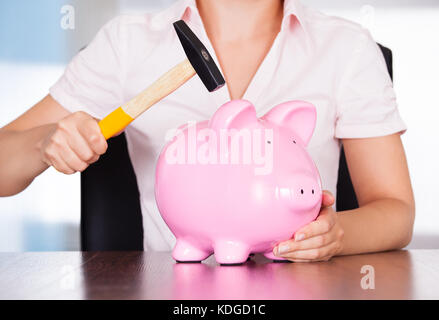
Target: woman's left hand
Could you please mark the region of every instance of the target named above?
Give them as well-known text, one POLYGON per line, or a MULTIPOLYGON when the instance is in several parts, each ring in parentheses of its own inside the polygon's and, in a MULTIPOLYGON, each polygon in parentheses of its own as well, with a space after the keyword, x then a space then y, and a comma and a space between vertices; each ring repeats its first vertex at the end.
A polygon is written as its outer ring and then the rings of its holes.
POLYGON ((330 260, 333 256, 341 252, 343 245, 343 238, 344 232, 338 220, 337 213, 331 208, 335 201, 332 194, 328 191, 323 191, 322 208, 317 219, 309 224, 298 230, 294 235, 293 239, 280 243, 273 249, 273 253, 278 257, 282 257, 295 262, 305 262, 326 261, 330 260))

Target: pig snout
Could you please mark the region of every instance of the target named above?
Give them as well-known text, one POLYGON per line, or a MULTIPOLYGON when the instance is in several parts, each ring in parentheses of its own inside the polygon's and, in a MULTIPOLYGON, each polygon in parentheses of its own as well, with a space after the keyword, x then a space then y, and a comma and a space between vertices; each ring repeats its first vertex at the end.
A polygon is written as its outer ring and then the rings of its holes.
POLYGON ((319 180, 309 175, 301 173, 298 173, 289 178, 286 184, 285 183, 283 188, 280 188, 280 196, 290 209, 296 211, 301 211, 310 210, 314 208, 321 201, 322 193, 320 185, 319 180))

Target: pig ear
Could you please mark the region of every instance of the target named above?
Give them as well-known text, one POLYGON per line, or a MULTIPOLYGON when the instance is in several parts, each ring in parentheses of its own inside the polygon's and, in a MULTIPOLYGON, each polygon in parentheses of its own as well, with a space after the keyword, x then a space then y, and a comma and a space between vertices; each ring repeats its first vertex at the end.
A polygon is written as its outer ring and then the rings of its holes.
POLYGON ((241 129, 246 127, 257 122, 258 120, 256 114, 255 108, 249 101, 243 100, 234 100, 225 104, 218 109, 213 116, 209 122, 209 126, 213 129, 217 130, 226 129, 241 129))
POLYGON ((306 146, 309 143, 316 125, 316 109, 312 104, 302 101, 291 101, 278 105, 269 111, 263 118, 268 121, 278 125, 287 127, 294 131, 301 139, 306 146))

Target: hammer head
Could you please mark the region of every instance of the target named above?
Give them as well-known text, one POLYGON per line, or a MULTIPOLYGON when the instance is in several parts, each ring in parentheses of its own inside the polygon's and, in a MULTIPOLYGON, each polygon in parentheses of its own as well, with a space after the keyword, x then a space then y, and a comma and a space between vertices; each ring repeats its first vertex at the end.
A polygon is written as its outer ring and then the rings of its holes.
POLYGON ((218 67, 205 47, 183 20, 179 20, 173 24, 187 57, 196 72, 210 93, 222 87, 226 83, 218 67))

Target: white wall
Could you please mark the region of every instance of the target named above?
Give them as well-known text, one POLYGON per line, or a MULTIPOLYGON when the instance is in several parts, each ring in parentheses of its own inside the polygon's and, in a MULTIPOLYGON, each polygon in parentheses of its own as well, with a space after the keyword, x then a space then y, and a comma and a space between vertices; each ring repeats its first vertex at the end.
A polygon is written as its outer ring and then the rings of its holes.
MULTIPOLYGON (((89 43, 99 28, 107 21, 119 13, 119 0, 37 0, 17 0, 0 2, 0 61, 0 127, 11 121, 37 102, 47 94, 49 88, 62 74, 66 64, 80 48, 89 43), (66 4, 73 5, 75 12, 75 30, 65 30, 61 28, 60 23, 62 16, 61 9, 66 4)), ((6 198, 0 198, 0 251, 45 250, 79 250, 80 193, 79 174, 71 176, 61 175, 53 169, 49 169, 35 180, 31 186, 17 196, 6 198)))
MULTIPOLYGON (((62 248, 61 244, 51 243, 43 243, 43 234, 38 235, 38 225, 45 231, 42 227, 48 225, 56 225, 60 223, 78 225, 79 221, 79 175, 67 176, 59 174, 54 169, 50 169, 37 178, 31 186, 23 192, 16 196, 7 198, 0 198, 0 251, 14 251, 35 248, 35 244, 40 244, 44 250, 62 248), (30 238, 34 233, 29 234, 25 232, 31 225, 36 226, 36 237, 30 238)), ((15 118, 46 95, 48 89, 62 73, 64 68, 62 65, 48 65, 29 63, 0 62, 0 86, 1 90, 0 121, 0 126, 2 126, 15 118)), ((53 243, 58 240, 65 243, 61 234, 61 239, 53 239, 53 243)), ((77 239, 71 241, 78 243, 77 239)))

